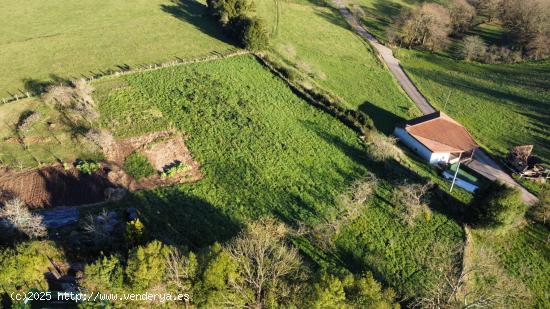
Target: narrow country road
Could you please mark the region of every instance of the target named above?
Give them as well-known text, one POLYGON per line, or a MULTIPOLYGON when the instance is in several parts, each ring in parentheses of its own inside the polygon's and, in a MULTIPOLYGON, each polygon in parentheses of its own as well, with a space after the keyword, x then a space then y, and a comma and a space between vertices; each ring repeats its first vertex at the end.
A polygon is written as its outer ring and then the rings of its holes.
POLYGON ((374 47, 382 59, 403 89, 419 108, 423 114, 430 114, 436 111, 428 102, 425 97, 421 94, 403 70, 398 59, 393 56, 393 51, 389 48, 380 43, 377 39, 366 30, 352 14, 341 0, 334 0, 334 2, 337 6, 339 10, 353 30, 374 47))
MULTIPOLYGON (((341 0, 333 0, 333 2, 344 17, 353 30, 364 39, 371 44, 403 89, 424 115, 437 112, 420 92, 404 71, 401 66, 398 59, 393 56, 393 51, 379 42, 373 35, 368 32, 365 28, 353 15, 341 0)), ((509 175, 504 170, 500 165, 496 162, 483 150, 480 149, 475 152, 474 159, 466 163, 467 166, 490 180, 498 180, 513 187, 517 187, 521 192, 522 199, 526 204, 532 205, 539 201, 536 197, 521 186, 509 175)))

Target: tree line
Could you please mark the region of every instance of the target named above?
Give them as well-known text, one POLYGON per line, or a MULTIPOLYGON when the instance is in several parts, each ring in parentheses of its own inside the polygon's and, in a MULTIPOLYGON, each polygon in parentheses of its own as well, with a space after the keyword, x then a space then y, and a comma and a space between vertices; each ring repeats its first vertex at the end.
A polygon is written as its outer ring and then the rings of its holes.
POLYGON ((388 38, 391 42, 406 46, 407 48, 420 47, 433 51, 441 50, 448 46, 450 37, 462 39, 463 44, 462 55, 465 60, 472 60, 489 63, 516 62, 526 59, 537 60, 548 58, 550 54, 550 2, 543 0, 451 0, 445 6, 434 3, 425 3, 412 9, 404 9, 396 20, 394 28, 388 34, 388 38), (506 35, 506 46, 488 45, 479 36, 469 35, 469 31, 480 24, 487 22, 499 22, 504 28, 506 35))

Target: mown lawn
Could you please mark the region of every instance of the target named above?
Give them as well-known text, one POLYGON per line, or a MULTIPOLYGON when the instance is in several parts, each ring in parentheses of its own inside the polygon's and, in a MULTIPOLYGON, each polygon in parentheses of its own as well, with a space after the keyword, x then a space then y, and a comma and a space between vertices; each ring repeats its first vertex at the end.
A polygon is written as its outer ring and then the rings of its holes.
MULTIPOLYGON (((330 116, 312 107, 294 95, 282 81, 271 74, 252 57, 246 56, 226 60, 178 67, 102 81, 96 84, 98 91, 96 97, 102 116, 102 126, 113 130, 118 136, 125 137, 173 126, 187 136, 187 143, 194 157, 201 165, 205 178, 195 184, 140 192, 126 202, 124 206, 138 206, 144 216, 146 228, 156 237, 164 240, 198 247, 232 237, 243 220, 269 214, 293 225, 301 221, 311 225, 319 223, 326 212, 334 207, 336 198, 355 180, 371 170, 384 179, 400 173, 384 172, 384 165, 369 163, 356 134, 330 116), (141 113, 142 110, 156 110, 154 114, 141 113), (163 118, 149 116, 160 112, 163 118)), ((429 220, 410 230, 401 224, 391 210, 392 206, 382 202, 388 187, 380 189, 381 195, 361 220, 349 228, 344 239, 358 233, 372 235, 395 235, 396 244, 377 253, 377 264, 368 258, 359 264, 349 257, 366 248, 365 243, 374 248, 386 247, 387 237, 376 237, 342 242, 350 250, 342 250, 336 260, 356 271, 374 269, 383 280, 405 294, 410 285, 431 274, 429 269, 424 269, 423 260, 408 257, 438 241, 448 247, 461 244, 462 228, 438 212, 429 220), (411 279, 410 271, 422 269, 423 274, 411 279)), ((319 263, 334 263, 334 258, 305 242, 297 241, 297 245, 313 260, 319 263)))
POLYGON ((419 114, 418 110, 405 94, 386 68, 380 62, 368 44, 350 30, 346 22, 338 11, 315 1, 270 1, 257 1, 257 14, 265 18, 269 25, 272 41, 268 54, 282 60, 288 65, 292 66, 309 75, 314 83, 342 98, 349 108, 363 110, 372 117, 379 128, 389 133, 394 127, 396 123, 419 114))
POLYGON ((534 153, 540 157, 547 160, 550 156, 550 150, 548 142, 550 138, 550 93, 547 88, 550 81, 550 61, 530 62, 512 65, 487 65, 471 63, 417 51, 400 50, 398 55, 405 70, 434 107, 445 112, 466 126, 474 136, 477 142, 494 154, 504 156, 511 146, 531 144, 535 146, 534 153))
POLYGON ((63 78, 77 78, 83 75, 87 76, 110 69, 173 60, 177 57, 190 58, 204 55, 214 51, 222 51, 233 47, 225 42, 217 26, 208 18, 204 17, 206 6, 194 1, 183 1, 179 4, 166 0, 122 0, 118 1, 100 0, 66 1, 57 0, 47 1, 32 0, 28 1, 0 0, 0 85, 0 98, 26 90, 25 85, 32 88, 32 82, 63 78))

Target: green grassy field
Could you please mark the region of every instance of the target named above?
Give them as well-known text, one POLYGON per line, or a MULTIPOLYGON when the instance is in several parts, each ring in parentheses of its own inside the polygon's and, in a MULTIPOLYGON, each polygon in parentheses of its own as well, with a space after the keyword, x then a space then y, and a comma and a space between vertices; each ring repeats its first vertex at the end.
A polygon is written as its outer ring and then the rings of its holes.
POLYGON ((545 308, 550 302, 550 296, 548 293, 550 286, 548 279, 550 272, 550 246, 548 242, 549 232, 546 228, 541 225, 532 223, 519 227, 515 228, 504 235, 496 234, 489 232, 478 232, 474 233, 474 238, 477 246, 488 249, 495 253, 498 259, 496 262, 504 268, 509 275, 520 280, 525 285, 529 292, 525 300, 525 307, 545 308))
POLYGON ((25 81, 43 81, 59 78, 78 78, 82 75, 88 76, 110 69, 173 60, 177 57, 190 58, 204 55, 214 51, 223 51, 233 47, 225 42, 216 24, 204 16, 205 6, 193 1, 172 2, 165 0, 110 1, 104 0, 88 0, 73 2, 54 0, 45 2, 36 0, 26 1, 0 0, 0 49, 2 53, 0 60, 0 98, 25 91, 25 85, 33 84, 25 81))
MULTIPOLYGON (((325 213, 334 206, 336 199, 351 183, 369 170, 374 171, 381 177, 390 177, 395 171, 384 174, 384 167, 367 162, 365 153, 355 133, 330 116, 312 107, 294 95, 282 81, 274 77, 253 58, 249 56, 167 69, 102 81, 96 84, 98 91, 96 98, 103 116, 102 126, 113 129, 118 136, 129 136, 173 126, 186 135, 188 145, 194 157, 203 167, 204 179, 195 184, 141 192, 124 204, 139 207, 145 218, 145 224, 155 237, 193 246, 200 246, 231 237, 243 219, 269 215, 292 224, 301 221, 311 224, 318 224, 325 213), (155 109, 165 115, 161 120, 145 117, 140 110, 155 109)), ((450 221, 445 215, 435 212, 432 220, 424 222, 414 230, 419 236, 407 239, 405 243, 386 248, 387 256, 376 264, 367 259, 357 265, 344 248, 339 258, 347 267, 363 269, 376 269, 380 277, 401 292, 424 277, 409 278, 409 269, 423 269, 422 260, 404 260, 418 248, 427 248, 437 240, 448 246, 462 243, 462 231, 459 225, 450 221), (443 228, 444 233, 434 233, 443 228)), ((407 228, 398 223, 391 205, 380 200, 365 213, 365 220, 350 229, 348 233, 369 233, 373 235, 397 235, 407 228)), ((298 246, 313 260, 321 264, 334 259, 305 242, 297 241, 298 246)), ((363 243, 378 248, 385 245, 387 238, 368 238, 363 243)), ((346 241, 344 246, 353 246, 355 255, 362 244, 346 241)), ((387 193, 387 189, 381 189, 380 194, 387 193)), ((429 269, 424 276, 431 276, 429 269)))
POLYGON ((97 158, 98 156, 93 149, 87 147, 81 143, 79 136, 74 134, 70 127, 64 124, 62 114, 35 97, 6 104, 0 106, 0 164, 18 169, 27 169, 34 168, 42 164, 49 164, 61 161, 70 161, 80 158, 97 158), (24 130, 17 130, 18 124, 23 115, 31 111, 39 116, 24 130))
POLYGON ((419 112, 394 80, 390 73, 380 62, 368 44, 352 32, 338 11, 313 1, 266 1, 258 1, 257 14, 267 20, 272 36, 272 42, 268 54, 279 59, 307 74, 311 77, 312 82, 342 98, 350 108, 362 110, 369 114, 379 128, 386 132, 391 132, 396 123, 419 114, 419 112))
POLYGON ((403 66, 420 90, 435 108, 442 110, 466 126, 480 144, 496 155, 504 156, 511 146, 531 144, 535 146, 534 153, 545 160, 550 157, 550 149, 547 142, 550 138, 550 92, 546 89, 550 79, 550 62, 523 63, 515 65, 487 65, 468 63, 440 56, 416 51, 400 50, 399 57, 403 66))

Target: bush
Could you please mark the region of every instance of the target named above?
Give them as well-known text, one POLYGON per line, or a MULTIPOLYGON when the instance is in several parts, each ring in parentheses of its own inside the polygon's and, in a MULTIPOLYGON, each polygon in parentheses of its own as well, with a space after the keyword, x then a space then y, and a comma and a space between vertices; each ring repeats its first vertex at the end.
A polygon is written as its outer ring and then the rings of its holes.
POLYGON ((138 181, 143 178, 155 174, 155 168, 151 164, 148 159, 139 153, 138 152, 134 152, 125 159, 123 166, 124 171, 126 171, 130 176, 134 177, 138 181))
POLYGON ((50 259, 56 262, 65 262, 62 252, 53 242, 47 241, 32 241, 20 244, 13 248, 5 248, 0 251, 0 287, 2 287, 2 292, 14 292, 20 288, 26 292, 28 284, 43 286, 48 286, 44 274, 49 271, 52 266, 50 259))
POLYGON ((228 20, 227 29, 232 37, 233 36, 240 46, 249 50, 258 51, 267 48, 269 41, 266 25, 263 19, 255 17, 249 17, 244 15, 240 15, 228 20))
POLYGON ((176 175, 181 172, 183 172, 189 169, 190 168, 189 166, 182 162, 178 162, 178 163, 165 167, 165 168, 161 175, 162 178, 167 178, 172 177, 176 175))
POLYGON ((132 247, 141 243, 142 243, 145 237, 145 229, 143 223, 138 219, 133 220, 126 223, 126 227, 125 234, 126 241, 129 246, 132 247))
POLYGON ((85 161, 81 160, 83 161, 78 161, 76 164, 76 169, 80 172, 84 174, 91 175, 98 171, 101 167, 101 165, 100 164, 93 161, 85 161))
POLYGON ((487 47, 483 40, 478 36, 468 36, 464 38, 463 44, 463 48, 462 53, 464 60, 469 61, 483 61, 487 51, 487 47))
POLYGON ((132 252, 129 257, 126 272, 128 280, 132 287, 138 291, 143 291, 163 281, 166 269, 166 262, 172 249, 158 241, 153 241, 147 245, 139 247, 132 252))
POLYGON ((6 242, 10 242, 22 234, 30 238, 42 237, 47 235, 47 230, 42 221, 42 217, 32 213, 24 203, 17 199, 14 199, 9 201, 5 202, 4 206, 0 208, 0 239, 6 242))
POLYGON ((518 189, 509 187, 505 184, 494 182, 483 190, 479 190, 476 194, 476 198, 473 203, 472 215, 471 222, 477 227, 481 227, 496 228, 510 225, 523 216, 527 208, 521 199, 521 194, 518 189))
POLYGON ((95 263, 87 265, 85 268, 85 278, 83 282, 83 286, 91 291, 112 292, 123 287, 123 277, 124 271, 120 259, 116 256, 102 256, 95 263))

